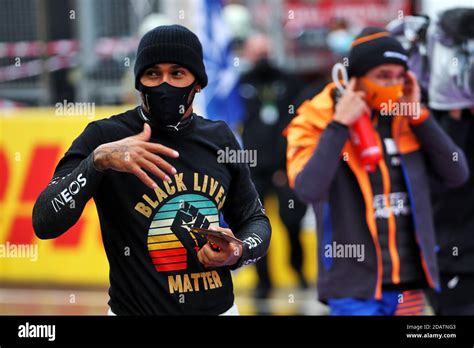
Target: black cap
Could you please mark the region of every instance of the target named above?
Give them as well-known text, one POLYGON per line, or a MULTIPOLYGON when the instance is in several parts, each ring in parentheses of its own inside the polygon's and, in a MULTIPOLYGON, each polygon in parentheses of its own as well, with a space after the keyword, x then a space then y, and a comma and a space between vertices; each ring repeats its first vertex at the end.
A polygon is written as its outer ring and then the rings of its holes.
POLYGON ((178 64, 190 70, 196 78, 202 89, 207 85, 208 80, 203 60, 203 53, 202 46, 197 36, 191 31, 185 27, 180 25, 168 25, 164 26, 159 26, 146 33, 140 41, 137 52, 137 56, 134 67, 135 79, 135 88, 138 89, 140 78, 146 68, 155 64, 164 63, 173 63, 178 64))
POLYGON ((349 77, 355 76, 358 77, 365 75, 370 70, 378 65, 387 64, 399 64, 403 66, 407 69, 408 54, 399 41, 383 28, 373 27, 366 27, 362 31, 353 41, 349 55, 349 62, 348 71, 349 77))

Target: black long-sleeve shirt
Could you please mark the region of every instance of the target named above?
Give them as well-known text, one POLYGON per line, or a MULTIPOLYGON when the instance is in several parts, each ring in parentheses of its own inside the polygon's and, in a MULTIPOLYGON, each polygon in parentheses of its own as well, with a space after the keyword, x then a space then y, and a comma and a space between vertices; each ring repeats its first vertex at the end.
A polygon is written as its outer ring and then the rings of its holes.
POLYGON ((224 122, 207 120, 194 114, 186 126, 180 130, 152 128, 151 141, 176 149, 180 154, 179 158, 165 158, 177 171, 168 184, 148 173, 158 184, 158 189, 151 190, 133 174, 111 170, 99 171, 94 167, 93 152, 100 144, 116 141, 140 133, 145 121, 138 107, 107 119, 91 122, 74 142, 58 164, 51 182, 38 198, 33 209, 33 226, 38 237, 42 239, 54 238, 66 232, 79 218, 88 200, 93 197, 98 211, 103 241, 110 267, 109 305, 115 314, 221 314, 232 306, 234 299, 230 270, 256 261, 267 252, 271 234, 271 228, 250 177, 248 166, 240 161, 244 156, 238 156, 240 147, 230 129, 224 122), (201 227, 218 226, 224 219, 237 237, 244 241, 243 253, 238 263, 232 267, 204 268, 197 258, 197 253, 206 241, 189 233, 189 227, 201 227))

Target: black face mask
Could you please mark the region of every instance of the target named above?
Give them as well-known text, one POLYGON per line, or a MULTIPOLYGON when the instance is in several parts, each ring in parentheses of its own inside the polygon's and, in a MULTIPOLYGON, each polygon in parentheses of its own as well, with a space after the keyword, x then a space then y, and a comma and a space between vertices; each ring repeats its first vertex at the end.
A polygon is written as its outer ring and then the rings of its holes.
POLYGON ((165 82, 155 87, 147 87, 140 83, 139 87, 144 97, 144 103, 148 110, 148 115, 152 124, 160 127, 173 126, 178 124, 193 101, 194 95, 188 103, 188 99, 197 82, 195 80, 191 85, 184 87, 175 87, 165 82))
POLYGON ((258 75, 265 77, 272 74, 274 70, 273 66, 269 60, 268 58, 261 58, 256 62, 253 71, 258 75))

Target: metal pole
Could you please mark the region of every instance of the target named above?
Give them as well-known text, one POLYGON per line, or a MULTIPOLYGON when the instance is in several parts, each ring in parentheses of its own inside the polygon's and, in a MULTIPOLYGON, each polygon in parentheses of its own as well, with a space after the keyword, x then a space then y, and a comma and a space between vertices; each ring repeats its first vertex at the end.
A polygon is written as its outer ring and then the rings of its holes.
POLYGON ((47 49, 48 35, 48 30, 47 26, 48 14, 46 0, 38 0, 37 20, 38 38, 41 43, 42 50, 41 54, 42 70, 40 77, 40 84, 41 88, 40 99, 39 101, 40 105, 49 105, 51 102, 51 86, 50 75, 47 63, 48 55, 47 49))
POLYGON ((78 5, 78 22, 80 49, 79 61, 80 73, 78 100, 86 102, 90 101, 95 92, 94 82, 89 79, 89 75, 97 60, 95 53, 95 46, 96 26, 94 4, 93 0, 81 0, 76 2, 78 5))
POLYGON ((284 40, 282 20, 283 18, 284 5, 282 0, 267 0, 267 6, 271 8, 271 12, 270 37, 272 41, 272 55, 274 60, 278 66, 282 67, 286 66, 285 44, 284 40))

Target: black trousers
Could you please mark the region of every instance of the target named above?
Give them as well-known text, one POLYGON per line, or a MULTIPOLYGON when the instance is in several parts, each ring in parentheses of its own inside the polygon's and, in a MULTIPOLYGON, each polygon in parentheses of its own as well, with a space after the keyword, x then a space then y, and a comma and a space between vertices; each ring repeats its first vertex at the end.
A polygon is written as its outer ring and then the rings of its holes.
MULTIPOLYGON (((275 193, 278 199, 279 209, 279 215, 287 231, 290 244, 290 259, 291 265, 301 278, 302 275, 303 255, 302 245, 299 238, 301 226, 301 222, 306 212, 306 204, 298 200, 295 193, 288 185, 286 177, 277 184, 272 180, 273 172, 259 172, 257 173, 252 173, 252 178, 262 203, 268 194, 275 193)), ((269 276, 268 267, 268 261, 266 256, 256 263, 256 267, 259 280, 259 288, 270 288, 272 284, 269 276)))
POLYGON ((450 274, 442 273, 440 278, 441 286, 441 293, 438 293, 431 289, 427 290, 426 293, 428 299, 436 315, 474 315, 474 274, 450 274))

